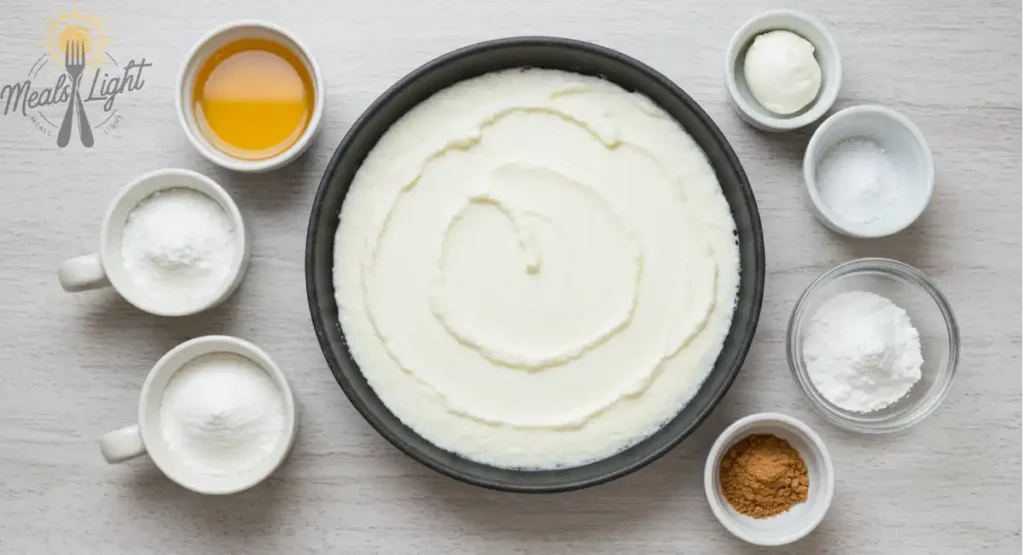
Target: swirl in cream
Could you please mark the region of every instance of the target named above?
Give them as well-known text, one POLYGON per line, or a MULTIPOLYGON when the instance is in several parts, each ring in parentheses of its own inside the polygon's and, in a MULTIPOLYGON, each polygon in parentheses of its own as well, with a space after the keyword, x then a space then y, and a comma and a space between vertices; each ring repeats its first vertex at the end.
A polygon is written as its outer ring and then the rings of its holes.
POLYGON ((511 70, 467 80, 435 95, 398 120, 371 151, 354 179, 343 209, 336 242, 335 283, 342 325, 353 354, 368 381, 392 412, 431 442, 469 458, 502 467, 547 468, 578 465, 611 454, 649 435, 684 406, 714 363, 730 324, 739 278, 733 219, 706 157, 678 124, 649 100, 599 79, 550 70, 511 70))

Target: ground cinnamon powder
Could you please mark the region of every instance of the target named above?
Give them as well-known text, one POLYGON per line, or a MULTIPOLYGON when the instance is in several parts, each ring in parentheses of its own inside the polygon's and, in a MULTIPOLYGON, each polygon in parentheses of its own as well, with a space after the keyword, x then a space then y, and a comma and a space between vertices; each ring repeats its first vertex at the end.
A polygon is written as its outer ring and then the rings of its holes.
POLYGON ((739 513, 756 518, 766 518, 783 513, 793 505, 807 500, 809 484, 807 467, 797 451, 785 440, 769 434, 756 434, 747 437, 735 444, 727 451, 720 464, 719 478, 724 495, 732 507, 739 513))

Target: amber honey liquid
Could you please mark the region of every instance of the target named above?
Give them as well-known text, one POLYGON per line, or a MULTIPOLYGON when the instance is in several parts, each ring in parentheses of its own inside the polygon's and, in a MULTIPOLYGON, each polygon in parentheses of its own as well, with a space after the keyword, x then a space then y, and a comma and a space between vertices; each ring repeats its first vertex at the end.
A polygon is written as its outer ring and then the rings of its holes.
POLYGON ((229 156, 246 160, 258 160, 270 158, 284 152, 298 141, 305 131, 312 117, 315 95, 311 76, 303 61, 284 45, 265 39, 242 39, 220 46, 200 67, 195 78, 193 92, 193 108, 200 130, 211 144, 229 156))

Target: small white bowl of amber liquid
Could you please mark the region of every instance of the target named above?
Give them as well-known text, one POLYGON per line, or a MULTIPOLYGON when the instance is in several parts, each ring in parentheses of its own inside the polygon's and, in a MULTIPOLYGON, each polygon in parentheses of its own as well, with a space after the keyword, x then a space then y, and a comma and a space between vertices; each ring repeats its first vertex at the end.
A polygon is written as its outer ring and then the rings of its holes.
POLYGON ((319 129, 324 107, 324 87, 322 74, 311 54, 291 33, 270 23, 248 20, 217 27, 199 40, 186 57, 179 71, 177 82, 176 105, 179 120, 189 140, 198 151, 215 164, 235 171, 255 173, 277 169, 293 161, 309 147, 319 129))

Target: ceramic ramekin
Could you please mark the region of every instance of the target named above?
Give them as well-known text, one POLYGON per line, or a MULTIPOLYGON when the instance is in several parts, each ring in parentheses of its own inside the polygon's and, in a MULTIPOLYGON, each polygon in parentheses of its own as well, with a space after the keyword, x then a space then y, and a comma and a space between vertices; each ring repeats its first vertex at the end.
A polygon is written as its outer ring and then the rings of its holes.
POLYGON ((231 170, 253 173, 266 172, 279 168, 293 161, 309 147, 320 127, 324 109, 325 86, 323 76, 319 67, 308 49, 292 34, 282 28, 267 22, 255 20, 242 20, 217 27, 201 38, 185 57, 178 74, 176 88, 176 107, 179 120, 189 141, 201 154, 214 163, 231 170), (258 160, 246 160, 233 157, 219 150, 206 139, 199 128, 193 109, 193 85, 196 72, 204 61, 218 48, 227 43, 246 38, 262 38, 284 45, 304 63, 313 81, 315 98, 313 113, 304 133, 288 150, 269 158, 258 160))
POLYGON ((842 62, 838 46, 827 27, 817 19, 798 11, 782 9, 767 12, 750 19, 733 35, 726 52, 725 67, 726 86, 731 99, 741 118, 753 127, 766 131, 779 132, 794 130, 810 124, 822 117, 835 102, 842 83, 842 62), (758 35, 775 30, 787 30, 804 38, 814 46, 814 54, 822 73, 821 87, 816 98, 807 108, 790 115, 781 115, 770 112, 759 104, 750 91, 744 78, 743 63, 749 46, 758 35))
POLYGON ((792 417, 776 413, 759 413, 742 418, 723 431, 713 445, 706 461, 704 476, 705 493, 712 511, 725 528, 738 538, 756 545, 777 546, 792 543, 808 535, 824 518, 831 504, 834 492, 834 471, 832 461, 828 451, 820 437, 804 423, 792 417), (744 438, 754 434, 770 434, 785 440, 798 452, 808 468, 809 485, 808 498, 806 502, 795 505, 780 515, 763 519, 757 519, 738 513, 727 501, 720 485, 719 470, 721 460, 729 448, 744 438))
POLYGON ((861 238, 876 238, 892 235, 908 227, 923 213, 933 194, 935 173, 931 150, 922 132, 905 116, 887 107, 875 105, 863 105, 844 109, 832 115, 816 129, 806 149, 803 161, 803 173, 809 206, 814 214, 825 226, 841 234, 861 238), (828 206, 821 198, 817 181, 817 168, 820 161, 834 146, 847 139, 865 139, 877 143, 884 151, 905 183, 908 193, 878 220, 869 224, 855 224, 843 219, 835 207, 828 206))

